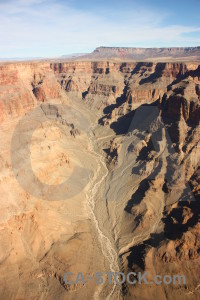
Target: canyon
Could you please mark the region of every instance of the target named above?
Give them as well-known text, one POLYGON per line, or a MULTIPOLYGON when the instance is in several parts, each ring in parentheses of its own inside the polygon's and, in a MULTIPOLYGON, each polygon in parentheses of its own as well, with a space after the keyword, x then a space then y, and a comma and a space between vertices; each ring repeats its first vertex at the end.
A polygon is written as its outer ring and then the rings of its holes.
POLYGON ((132 57, 132 52, 121 48, 119 56, 125 61, 111 60, 116 48, 108 55, 105 49, 97 49, 92 56, 78 58, 74 61, 48 61, 0 63, 0 196, 1 200, 0 231, 0 299, 177 299, 198 299, 200 290, 199 279, 200 255, 200 225, 199 220, 200 180, 200 65, 195 57, 199 55, 199 47, 176 52, 177 61, 167 61, 166 57, 173 57, 173 49, 158 54, 164 61, 159 62, 149 59, 152 55, 152 51, 136 51, 136 59, 146 58, 142 62, 126 61, 127 56, 132 57), (105 273, 110 272, 148 272, 150 279, 157 274, 163 276, 181 274, 186 277, 186 283, 182 285, 136 285, 108 283, 105 273), (103 272, 105 279, 103 285, 98 285, 93 281, 68 285, 64 281, 65 272, 82 273, 86 276, 93 276, 97 272, 103 272), (184 61, 183 55, 191 57, 188 61, 184 61))

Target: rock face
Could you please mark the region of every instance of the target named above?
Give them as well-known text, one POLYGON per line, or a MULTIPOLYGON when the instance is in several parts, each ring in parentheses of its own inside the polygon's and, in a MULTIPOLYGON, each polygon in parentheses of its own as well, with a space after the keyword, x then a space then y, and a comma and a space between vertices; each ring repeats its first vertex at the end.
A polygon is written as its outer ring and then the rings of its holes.
POLYGON ((33 88, 33 92, 38 101, 44 102, 48 99, 53 99, 62 97, 61 96, 61 89, 60 84, 56 81, 54 76, 51 74, 45 75, 47 74, 41 75, 43 74, 36 74, 38 73, 34 74, 34 79, 32 83, 33 88))
POLYGON ((4 114, 1 114, 1 118, 7 118, 8 115, 16 117, 22 115, 27 111, 31 109, 37 105, 37 101, 43 102, 47 99, 53 99, 61 97, 61 89, 60 85, 57 81, 51 69, 49 64, 37 63, 15 63, 13 64, 4 64, 0 66, 0 104, 1 110, 4 110, 4 114))
MULTIPOLYGON (((94 230, 94 223, 107 230, 102 233, 109 238, 118 256, 120 270, 126 273, 147 271, 150 275, 183 274, 187 282, 183 285, 122 285, 120 293, 122 299, 198 299, 199 291, 200 244, 199 212, 200 189, 200 65, 196 62, 124 62, 109 60, 107 61, 86 61, 26 63, 1 64, 0 69, 0 130, 4 142, 0 147, 0 193, 1 203, 0 238, 1 242, 0 259, 1 281, 0 298, 5 299, 56 299, 84 299, 93 299, 95 294, 104 300, 112 287, 106 286, 101 290, 94 283, 86 286, 79 284, 68 286, 63 281, 64 272, 70 271, 74 273, 83 272, 90 275, 102 270, 107 272, 110 267, 98 239, 98 230, 94 230), (71 179, 69 186, 60 192, 65 195, 79 188, 86 178, 92 178, 91 169, 94 176, 93 187, 87 186, 78 194, 65 201, 48 201, 35 197, 22 189, 18 183, 17 176, 23 176, 28 185, 35 186, 36 182, 30 182, 26 149, 31 153, 31 160, 35 173, 41 182, 54 185, 60 182, 66 177, 71 179), (15 179, 10 156, 13 132, 23 116, 28 116, 36 107, 40 108, 33 120, 22 125, 16 146, 16 162, 20 167, 15 179), (99 188, 95 197, 95 204, 92 208, 98 222, 93 222, 86 203, 91 201, 92 187, 99 188), (26 136, 30 135, 35 119, 38 127, 32 135, 32 144, 30 149, 26 148, 26 136), (99 175, 102 186, 97 184, 98 170, 103 166, 103 160, 99 160, 99 154, 104 155, 108 172, 104 168, 99 175), (80 174, 75 178, 71 177, 72 168, 78 164, 80 174), (95 130, 91 133, 88 129, 87 123, 95 130), (57 108, 57 104, 65 105, 65 109, 57 108), (94 157, 94 150, 100 153, 94 157)), ((163 57, 187 57, 192 61, 191 56, 199 56, 200 48, 147 49, 115 48, 97 48, 89 58, 112 58, 143 59, 163 57)), ((115 292, 112 299, 118 299, 118 292, 115 292)), ((52 190, 45 193, 53 194, 52 190)))

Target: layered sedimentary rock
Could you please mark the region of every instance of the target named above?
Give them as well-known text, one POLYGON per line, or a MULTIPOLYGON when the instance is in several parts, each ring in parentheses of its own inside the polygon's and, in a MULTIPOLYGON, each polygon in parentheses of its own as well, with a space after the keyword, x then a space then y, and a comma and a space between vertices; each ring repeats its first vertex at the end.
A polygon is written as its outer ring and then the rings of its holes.
POLYGON ((44 63, 16 63, 12 64, 5 64, 1 65, 0 70, 0 90, 1 108, 5 112, 0 115, 6 119, 6 115, 15 116, 19 116, 21 115, 30 109, 36 106, 37 103, 36 100, 45 101, 45 99, 58 98, 60 95, 60 86, 57 81, 49 65, 44 63))
MULTIPOLYGON (((153 286, 124 284, 120 289, 120 297, 126 299, 198 299, 199 291, 199 231, 200 141, 199 137, 200 109, 200 68, 198 63, 172 63, 99 61, 58 62, 6 64, 0 65, 0 115, 1 135, 5 142, 1 144, 0 184, 1 188, 1 241, 0 262, 2 286, 1 295, 2 299, 37 298, 49 299, 67 297, 71 299, 93 299, 94 295, 104 300, 111 292, 112 286, 104 285, 101 290, 94 282, 90 285, 74 284, 68 287, 63 280, 65 272, 70 271, 74 273, 82 271, 88 275, 93 274, 98 271, 108 271, 111 266, 116 266, 113 251, 118 255, 118 269, 126 273, 130 272, 148 271, 150 275, 181 274, 186 275, 186 284, 178 286, 169 285, 153 286), (74 166, 78 165, 79 169, 76 178, 72 178, 67 188, 61 191, 62 196, 72 195, 67 201, 48 201, 24 191, 20 186, 17 176, 22 176, 28 185, 30 173, 27 169, 26 136, 31 134, 35 120, 37 121, 30 150, 32 163, 34 172, 41 181, 49 184, 62 182, 65 177, 69 178, 74 166), (16 149, 11 149, 13 133, 19 122, 25 115, 29 121, 29 113, 31 122, 23 123, 16 140, 16 149), (87 178, 94 178, 91 186, 85 185, 78 195, 73 195, 73 188, 78 190, 87 178), (11 158, 14 150, 16 165, 20 167, 15 178, 11 158), (33 119, 31 112, 40 107, 33 119), (95 223, 90 213, 91 208, 96 219, 95 223), (109 238, 110 244, 103 239, 103 235, 109 238), (107 166, 107 174, 102 156, 107 166), (91 202, 93 196, 95 203, 91 202), (97 223, 99 228, 95 229, 97 223)), ((195 49, 157 51, 164 56, 168 53, 179 56, 199 52, 195 49)), ((116 287, 111 299, 118 299, 119 291, 116 287)), ((143 52, 138 50, 137 55, 148 55, 143 52)))

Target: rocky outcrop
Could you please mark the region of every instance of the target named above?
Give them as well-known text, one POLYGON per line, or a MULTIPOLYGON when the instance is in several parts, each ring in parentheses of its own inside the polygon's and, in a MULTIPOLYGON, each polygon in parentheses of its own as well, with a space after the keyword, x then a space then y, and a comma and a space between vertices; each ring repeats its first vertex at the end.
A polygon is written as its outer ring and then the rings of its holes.
POLYGON ((35 79, 32 83, 33 88, 33 92, 38 101, 43 102, 47 101, 49 99, 53 99, 60 98, 61 96, 61 89, 60 84, 56 81, 55 77, 51 76, 53 77, 51 78, 46 77, 38 82, 35 79))
POLYGON ((22 115, 29 110, 33 108, 37 105, 37 101, 41 102, 45 102, 46 100, 60 98, 61 96, 61 87, 56 78, 53 72, 50 67, 49 63, 12 63, 8 64, 4 64, 0 66, 0 103, 1 113, 0 122, 7 119, 9 115, 15 117, 22 115))
POLYGON ((190 76, 176 84, 170 86, 170 92, 166 93, 161 102, 160 106, 163 112, 163 116, 166 117, 171 118, 175 120, 179 120, 184 119, 185 122, 198 125, 200 121, 200 108, 199 104, 200 102, 200 98, 198 92, 200 84, 197 77, 192 77, 190 76))

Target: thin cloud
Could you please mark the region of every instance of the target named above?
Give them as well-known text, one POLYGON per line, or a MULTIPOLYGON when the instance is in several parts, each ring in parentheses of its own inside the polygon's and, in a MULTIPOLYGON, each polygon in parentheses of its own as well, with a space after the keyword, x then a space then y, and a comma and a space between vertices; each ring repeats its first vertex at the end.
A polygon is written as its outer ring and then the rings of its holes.
POLYGON ((90 51, 99 45, 116 46, 165 46, 177 46, 196 45, 199 43, 199 38, 200 28, 192 26, 183 26, 179 25, 163 26, 163 20, 167 19, 167 14, 139 7, 134 10, 126 10, 120 13, 107 10, 107 13, 103 14, 97 12, 75 8, 66 3, 41 0, 32 0, 28 1, 22 0, 16 1, 6 1, 0 2, 1 19, 0 30, 1 46, 0 53, 0 57, 19 56, 53 56, 76 52, 85 52, 90 51), (191 32, 193 34, 191 38, 189 36, 191 32))

